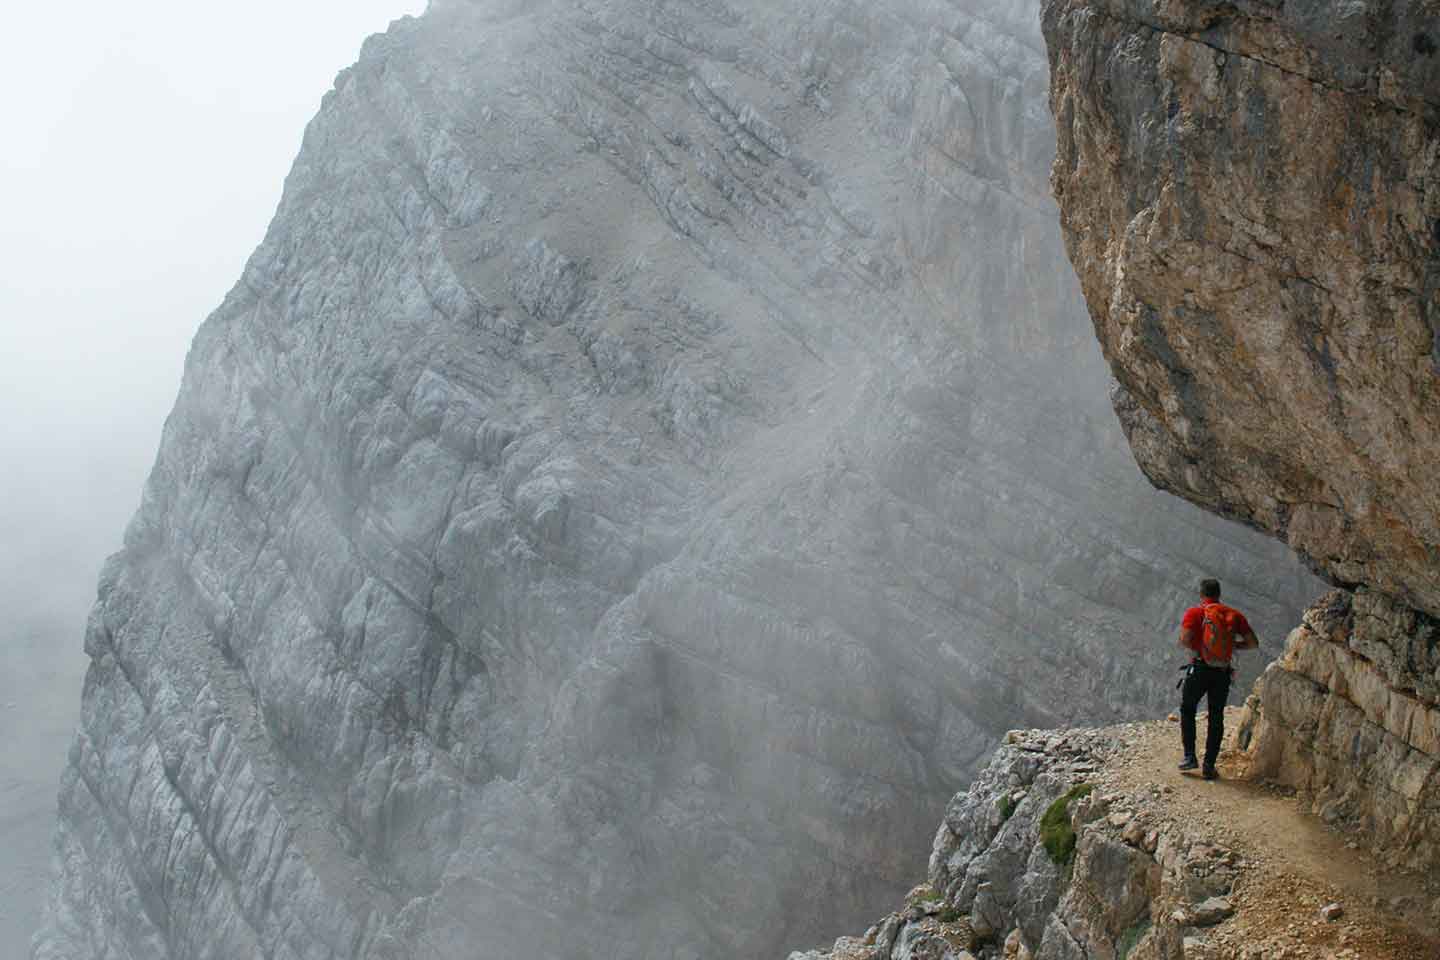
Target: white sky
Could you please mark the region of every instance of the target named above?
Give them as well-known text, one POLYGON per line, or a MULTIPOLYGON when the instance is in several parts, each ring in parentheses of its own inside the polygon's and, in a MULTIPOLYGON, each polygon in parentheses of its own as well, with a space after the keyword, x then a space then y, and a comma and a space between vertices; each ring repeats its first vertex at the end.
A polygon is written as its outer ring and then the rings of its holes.
POLYGON ((354 61, 364 37, 403 15, 421 13, 425 0, 252 0, 246 3, 81 0, 6 6, 6 54, 0 58, 0 481, 0 599, 19 596, 30 610, 6 610, 6 618, 50 611, 83 617, 102 558, 118 547, 178 388, 185 350, 196 328, 240 275, 242 264, 263 236, 304 129, 338 70, 354 61))

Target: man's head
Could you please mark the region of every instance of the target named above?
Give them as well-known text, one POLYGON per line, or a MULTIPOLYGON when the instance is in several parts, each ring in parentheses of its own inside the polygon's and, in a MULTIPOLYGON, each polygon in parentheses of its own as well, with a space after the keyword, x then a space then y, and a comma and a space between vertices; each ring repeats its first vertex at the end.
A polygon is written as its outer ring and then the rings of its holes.
POLYGON ((1218 580, 1212 578, 1202 579, 1200 586, 1200 594, 1202 598, 1213 600, 1218 600, 1221 595, 1221 587, 1218 580))

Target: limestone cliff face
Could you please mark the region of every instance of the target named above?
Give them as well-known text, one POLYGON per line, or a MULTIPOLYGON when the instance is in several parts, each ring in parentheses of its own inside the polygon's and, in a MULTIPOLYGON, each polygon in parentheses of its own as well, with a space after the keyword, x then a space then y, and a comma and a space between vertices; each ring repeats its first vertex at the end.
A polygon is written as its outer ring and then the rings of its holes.
POLYGON ((1440 826, 1440 750, 1435 737, 1440 688, 1440 483, 1440 121, 1440 10, 1431 2, 1128 2, 1124 0, 1046 0, 1043 17, 1052 66, 1051 102, 1060 135, 1053 179, 1066 237, 1103 349, 1119 382, 1115 404, 1139 462, 1155 484, 1282 538, 1335 583, 1355 594, 1324 601, 1292 637, 1286 659, 1257 690, 1255 744, 1262 771, 1310 789, 1319 809, 1336 810, 1420 862, 1434 863, 1440 826))
POLYGON ((36 955, 48 959, 424 957, 651 958, 764 956, 874 914, 905 881, 945 803, 1007 727, 1126 716, 1169 701, 1174 618, 1202 574, 1220 574, 1265 632, 1294 621, 1314 586, 1280 547, 1145 488, 1103 403, 1106 372, 1090 340, 1045 183, 1054 148, 1036 7, 995 2, 449 2, 370 41, 311 124, 272 228, 232 293, 199 333, 142 507, 104 577, 88 636, 84 715, 61 794, 60 876, 36 955))

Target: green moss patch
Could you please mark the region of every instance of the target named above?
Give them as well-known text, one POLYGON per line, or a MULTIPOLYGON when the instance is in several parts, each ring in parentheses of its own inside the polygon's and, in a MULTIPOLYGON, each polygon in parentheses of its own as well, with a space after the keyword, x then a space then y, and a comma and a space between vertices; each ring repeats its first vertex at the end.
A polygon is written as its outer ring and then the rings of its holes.
POLYGON ((1071 803, 1091 794, 1093 785, 1081 783, 1077 785, 1049 805, 1040 822, 1040 839, 1052 861, 1062 865, 1067 864, 1073 859, 1076 843, 1076 836, 1071 826, 1069 808, 1071 803))
POLYGON ((943 894, 936 891, 930 885, 926 884, 915 887, 906 898, 907 902, 913 905, 918 905, 923 903, 939 901, 943 899, 943 894))
POLYGON ((1127 960, 1130 954, 1150 930, 1152 925, 1151 919, 1148 913, 1125 932, 1117 946, 1117 960, 1127 960))
POLYGON ((1016 808, 1016 804, 1009 793, 1001 795, 997 800, 996 805, 1002 817, 1002 823, 1008 820, 1011 816, 1016 808))

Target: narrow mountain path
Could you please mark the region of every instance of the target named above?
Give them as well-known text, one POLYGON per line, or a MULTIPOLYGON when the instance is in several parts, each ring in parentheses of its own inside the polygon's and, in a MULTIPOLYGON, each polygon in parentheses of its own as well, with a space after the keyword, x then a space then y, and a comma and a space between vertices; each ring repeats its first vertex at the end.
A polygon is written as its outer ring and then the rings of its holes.
MULTIPOLYGON (((1440 877, 1404 873, 1390 866, 1386 857, 1322 823, 1293 792, 1241 779, 1243 758, 1227 744, 1219 764, 1221 779, 1212 782, 1176 769, 1181 747, 1177 722, 1134 725, 1123 754, 1105 766, 1100 778, 1105 790, 1148 791, 1166 816, 1185 823, 1237 855, 1238 876, 1231 899, 1237 911, 1228 921, 1198 934, 1185 955, 1226 960, 1437 960, 1440 948, 1440 877), (1327 921, 1320 911, 1329 904, 1340 904, 1341 916, 1327 921)), ((1239 725, 1239 708, 1227 710, 1227 741, 1239 725)), ((1205 717, 1201 714, 1198 732, 1203 741, 1205 717)))

